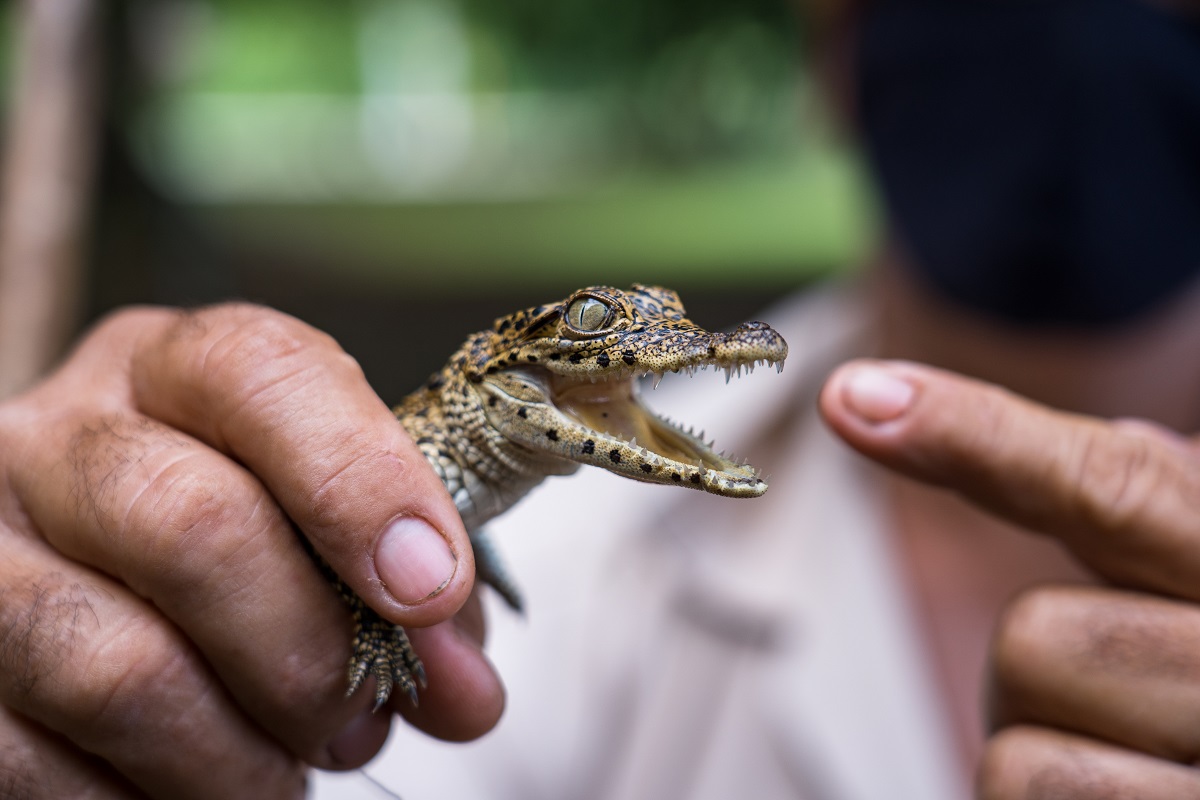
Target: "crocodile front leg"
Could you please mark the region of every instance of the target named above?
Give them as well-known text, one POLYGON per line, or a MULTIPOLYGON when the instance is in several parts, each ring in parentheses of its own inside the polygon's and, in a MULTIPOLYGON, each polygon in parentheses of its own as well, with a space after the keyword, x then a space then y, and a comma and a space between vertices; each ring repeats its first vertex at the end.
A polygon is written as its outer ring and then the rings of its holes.
MULTIPOLYGON (((382 707, 395 687, 405 692, 414 706, 418 704, 418 688, 425 689, 426 681, 423 665, 412 647, 403 627, 387 621, 375 612, 343 581, 326 566, 325 569, 352 613, 355 626, 348 672, 348 697, 358 690, 368 675, 376 676, 375 709, 382 707)), ((490 541, 481 531, 472 532, 471 539, 477 567, 477 578, 495 589, 513 610, 521 611, 522 606, 519 591, 507 573, 490 541)))
MULTIPOLYGON (((351 610, 354 626, 351 656, 348 667, 348 697, 358 690, 369 674, 376 677, 375 710, 379 709, 388 699, 395 687, 406 693, 414 706, 418 704, 418 690, 426 687, 426 676, 421 660, 414 650, 403 627, 390 622, 371 609, 323 560, 319 560, 325 572, 351 610)), ((521 611, 521 601, 518 589, 507 574, 489 540, 476 531, 471 538, 478 569, 477 578, 495 589, 514 610, 521 611)))
POLYGON ((315 550, 302 534, 300 539, 323 574, 350 609, 354 624, 353 640, 347 674, 348 680, 347 698, 358 690, 368 675, 374 675, 376 679, 374 710, 378 710, 388 699, 396 686, 405 692, 414 706, 418 704, 418 689, 426 686, 425 671, 403 628, 383 618, 370 608, 315 550))
POLYGON ((368 675, 375 675, 376 681, 374 710, 378 710, 388 699, 394 686, 405 692, 414 706, 418 703, 418 687, 425 688, 426 680, 423 665, 411 645, 403 627, 385 620, 376 613, 339 578, 337 588, 351 610, 355 625, 350 662, 348 666, 348 698, 360 687, 368 675))

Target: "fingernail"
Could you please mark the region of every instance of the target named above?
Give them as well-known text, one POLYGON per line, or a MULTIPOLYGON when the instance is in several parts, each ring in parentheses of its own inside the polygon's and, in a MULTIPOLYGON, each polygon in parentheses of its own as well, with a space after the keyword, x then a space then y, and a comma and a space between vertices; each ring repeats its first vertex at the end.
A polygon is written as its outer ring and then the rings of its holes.
POLYGON ((403 517, 393 522, 384 532, 376 551, 376 567, 389 592, 399 601, 409 605, 419 603, 434 596, 447 586, 456 571, 457 561, 445 538, 424 520, 414 517, 403 517))
POLYGON ((880 367, 859 366, 845 379, 843 387, 843 399, 848 409, 869 423, 880 423, 896 419, 909 409, 915 397, 915 388, 911 383, 880 367))

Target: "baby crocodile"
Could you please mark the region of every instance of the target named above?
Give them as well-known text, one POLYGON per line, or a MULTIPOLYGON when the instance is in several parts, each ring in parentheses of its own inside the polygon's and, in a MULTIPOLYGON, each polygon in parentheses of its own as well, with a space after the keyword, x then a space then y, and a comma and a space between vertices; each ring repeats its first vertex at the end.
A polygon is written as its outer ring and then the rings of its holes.
MULTIPOLYGON (((512 606, 519 607, 519 597, 479 532, 482 525, 510 507, 546 476, 570 474, 585 463, 637 480, 688 487, 730 497, 756 497, 768 488, 755 469, 716 452, 700 438, 643 408, 638 397, 638 378, 715 367, 731 375, 764 363, 781 369, 788 350, 783 338, 763 322, 746 322, 730 333, 711 333, 688 321, 678 295, 669 289, 635 284, 628 292, 605 286, 586 287, 558 303, 538 306, 498 319, 490 329, 472 335, 440 371, 393 410, 445 485, 472 536, 479 577, 496 588, 512 606)), ((336 583, 352 609, 356 624, 347 695, 357 690, 368 674, 376 676, 376 709, 385 702, 396 684, 416 702, 416 687, 424 684, 424 673, 403 629, 379 617, 340 580, 336 583)))

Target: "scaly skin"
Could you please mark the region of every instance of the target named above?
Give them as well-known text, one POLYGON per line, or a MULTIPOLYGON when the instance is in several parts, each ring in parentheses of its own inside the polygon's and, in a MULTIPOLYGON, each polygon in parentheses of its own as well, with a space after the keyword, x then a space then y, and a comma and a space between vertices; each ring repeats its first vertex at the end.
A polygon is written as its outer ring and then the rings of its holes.
MULTIPOLYGON (((690 322, 676 293, 666 289, 635 284, 628 292, 601 286, 580 290, 562 302, 531 308, 497 320, 491 329, 474 334, 427 383, 396 406, 395 413, 447 487, 475 543, 478 575, 517 607, 518 596, 478 531, 482 525, 514 504, 546 476, 572 474, 580 465, 589 464, 636 480, 689 487, 729 497, 757 497, 768 488, 755 469, 717 453, 691 433, 653 415, 638 403, 638 377, 714 367, 731 374, 763 363, 781 368, 788 348, 781 336, 764 323, 745 323, 730 333, 711 333, 690 322)), ((376 707, 384 703, 396 684, 416 702, 416 686, 424 684, 424 674, 402 628, 381 619, 339 580, 337 584, 353 611, 357 629, 349 671, 350 695, 370 673, 377 678, 376 707)))

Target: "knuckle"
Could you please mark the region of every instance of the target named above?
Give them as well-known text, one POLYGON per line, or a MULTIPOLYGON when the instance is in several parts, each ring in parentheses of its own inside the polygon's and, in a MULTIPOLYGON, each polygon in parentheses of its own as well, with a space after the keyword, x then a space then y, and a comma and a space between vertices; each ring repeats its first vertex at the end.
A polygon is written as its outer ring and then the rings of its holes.
MULTIPOLYGON (((393 471, 398 463, 403 467, 404 461, 393 452, 380 447, 377 440, 356 436, 344 443, 339 453, 330 457, 327 472, 312 489, 310 497, 310 515, 307 520, 316 530, 342 530, 361 520, 361 508, 358 504, 358 487, 375 484, 364 477, 374 471, 393 471)), ((403 486, 411 483, 403 477, 397 482, 403 486)))
POLYGON ((192 453, 180 458, 169 459, 149 476, 129 505, 126 529, 142 532, 136 545, 143 549, 142 562, 151 566, 143 570, 148 579, 174 587, 173 593, 184 591, 205 581, 214 567, 256 538, 250 534, 263 524, 254 518, 264 507, 274 509, 273 505, 264 502, 265 492, 257 491, 253 480, 239 473, 221 474, 206 464, 203 453, 192 453))
POLYGON ((60 575, 51 573, 37 577, 25 583, 7 585, 0 595, 0 670, 7 694, 21 704, 28 703, 41 692, 47 681, 55 681, 64 665, 75 656, 79 626, 96 621, 91 590, 81 584, 68 582, 60 575))
POLYGON ((237 327, 253 344, 263 347, 270 353, 285 353, 310 347, 329 349, 338 349, 335 340, 329 335, 286 313, 264 306, 242 304, 237 306, 232 316, 238 320, 237 327))
MULTIPOLYGON (((17 742, 6 742, 0 745, 0 797, 16 800, 35 800, 39 798, 61 797, 61 786, 56 786, 55 764, 43 749, 17 742)), ((86 797, 84 786, 78 785, 74 787, 78 793, 75 797, 86 797)))
POLYGON ((208 669, 194 649, 172 629, 158 623, 154 617, 132 617, 112 621, 109 631, 74 668, 72 684, 61 688, 59 702, 77 741, 87 750, 101 753, 144 741, 148 735, 183 749, 202 746, 205 732, 196 728, 193 721, 204 717, 203 707, 211 701, 208 669))
POLYGON ((1131 432, 1090 426, 1079 430, 1074 448, 1076 465, 1072 482, 1074 503, 1081 517, 1100 530, 1115 532, 1128 530, 1144 517, 1161 487, 1168 484, 1164 471, 1164 463, 1146 438, 1131 432))
POLYGON ((94 762, 70 744, 35 722, 4 707, 0 707, 0 797, 16 800, 34 800, 38 798, 75 798, 79 800, 130 797, 128 790, 120 785, 108 766, 94 762))
POLYGON ((46 776, 53 766, 44 755, 36 749, 7 746, 0 748, 0 797, 16 800, 31 800, 42 797, 51 797, 46 776))
POLYGON ((1001 615, 992 641, 992 662, 994 678, 1001 687, 1017 684, 1032 665, 1040 661, 1048 642, 1054 641, 1069 613, 1070 603, 1064 590, 1053 587, 1039 587, 1024 592, 1011 601, 1001 615))
POLYGON ((146 419, 133 419, 119 413, 89 416, 72 422, 72 431, 67 439, 66 460, 71 469, 71 481, 66 497, 73 505, 78 516, 91 517, 106 533, 118 530, 113 517, 114 500, 120 488, 144 464, 147 444, 146 437, 152 424, 146 419))
POLYGON ((231 371, 239 376, 257 369, 260 365, 288 359, 304 351, 314 343, 309 329, 297 320, 274 310, 257 307, 234 307, 222 320, 215 339, 208 353, 205 366, 217 377, 231 371))
POLYGON ((983 800, 1017 800, 1021 798, 1114 798, 1130 796, 1111 779, 1102 761, 1095 760, 1096 752, 1070 736, 1043 727, 1018 725, 1003 730, 991 737, 986 746, 977 771, 977 796, 983 800))
POLYGON ((65 451, 71 470, 71 484, 67 494, 78 515, 93 519, 105 533, 115 538, 129 531, 157 530, 161 520, 173 510, 189 510, 227 490, 217 485, 216 476, 203 466, 196 468, 195 461, 204 451, 197 449, 193 441, 180 433, 151 419, 119 413, 93 415, 73 422, 65 451))
POLYGON ((200 668, 197 658, 183 641, 173 642, 170 634, 146 620, 131 617, 119 625, 114 625, 104 640, 86 659, 86 674, 93 676, 92 680, 78 682, 73 696, 67 698, 67 705, 76 710, 83 725, 102 735, 136 726, 143 709, 167 698, 183 695, 178 689, 194 684, 200 668))
POLYGON ((205 469, 192 469, 188 459, 170 463, 153 475, 134 501, 131 517, 143 527, 154 528, 156 522, 167 523, 161 527, 167 540, 177 541, 194 534, 205 535, 221 528, 231 514, 231 510, 239 507, 241 498, 230 497, 230 487, 205 469))
POLYGON ((1130 760, 1130 755, 1105 744, 1064 731, 1034 726, 1019 726, 1002 731, 987 744, 977 775, 977 796, 984 800, 1005 800, 1021 798, 1091 798, 1095 800, 1113 800, 1136 797, 1195 797, 1196 778, 1186 770, 1165 769, 1164 765, 1130 760))
POLYGON ((227 412, 235 414, 248 408, 260 410, 282 401, 294 390, 334 372, 340 378, 348 371, 358 370, 357 364, 343 353, 331 337, 284 313, 258 306, 221 306, 213 312, 220 315, 212 324, 199 368, 201 390, 218 392, 230 402, 227 412))
POLYGON ((366 382, 366 375, 359 361, 353 356, 343 350, 335 343, 336 352, 331 364, 331 369, 342 378, 364 383, 366 382))

